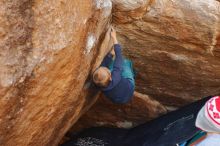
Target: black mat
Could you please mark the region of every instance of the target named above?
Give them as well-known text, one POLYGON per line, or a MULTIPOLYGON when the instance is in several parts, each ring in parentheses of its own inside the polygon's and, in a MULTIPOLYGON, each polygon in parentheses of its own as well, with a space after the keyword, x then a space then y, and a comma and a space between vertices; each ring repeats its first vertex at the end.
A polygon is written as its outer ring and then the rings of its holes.
POLYGON ((156 119, 136 127, 129 130, 122 129, 116 128, 104 128, 106 127, 92 128, 88 129, 80 133, 71 140, 61 146, 173 146, 190 138, 199 130, 194 126, 196 117, 198 112, 205 103, 210 97, 203 98, 203 100, 193 103, 178 110, 167 114, 156 119))

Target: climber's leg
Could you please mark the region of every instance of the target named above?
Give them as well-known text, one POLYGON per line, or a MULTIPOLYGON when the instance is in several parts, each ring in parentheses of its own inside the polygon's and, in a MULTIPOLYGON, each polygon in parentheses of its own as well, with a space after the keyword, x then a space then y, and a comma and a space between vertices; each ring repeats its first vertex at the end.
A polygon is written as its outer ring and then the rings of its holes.
POLYGON ((128 59, 124 59, 123 66, 122 77, 126 78, 131 82, 134 87, 135 87, 135 73, 133 67, 132 61, 128 59))

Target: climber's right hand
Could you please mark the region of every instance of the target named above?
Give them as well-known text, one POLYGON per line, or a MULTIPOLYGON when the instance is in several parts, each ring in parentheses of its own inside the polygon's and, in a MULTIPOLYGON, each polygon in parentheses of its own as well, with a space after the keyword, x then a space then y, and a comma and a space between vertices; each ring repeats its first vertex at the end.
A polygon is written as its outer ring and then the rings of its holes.
POLYGON ((115 29, 112 27, 111 30, 111 38, 113 39, 113 43, 116 44, 118 43, 115 29))

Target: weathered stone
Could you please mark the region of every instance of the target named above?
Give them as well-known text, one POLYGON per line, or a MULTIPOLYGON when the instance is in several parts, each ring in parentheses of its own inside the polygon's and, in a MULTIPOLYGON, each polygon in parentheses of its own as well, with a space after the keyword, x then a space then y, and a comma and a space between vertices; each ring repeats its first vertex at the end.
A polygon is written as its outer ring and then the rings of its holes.
POLYGON ((5 0, 0 2, 0 96, 0 145, 8 146, 45 145, 57 145, 60 140, 66 132, 85 110, 89 108, 96 99, 97 91, 93 91, 88 90, 89 85, 88 75, 92 68, 98 54, 98 49, 108 28, 112 6, 110 0, 93 0, 89 1, 75 0, 71 1, 65 0, 43 1, 44 0, 5 0))
POLYGON ((86 114, 81 117, 77 123, 73 126, 69 132, 69 133, 73 133, 81 130, 86 128, 100 126, 114 127, 123 128, 131 128, 138 125, 155 118, 167 112, 166 108, 158 102, 153 99, 153 98, 143 94, 136 92, 135 91, 133 99, 128 103, 124 105, 120 105, 114 104, 103 95, 97 101, 86 114))
POLYGON ((118 37, 126 55, 134 61, 137 73, 136 89, 142 93, 150 95, 160 102, 150 100, 147 96, 143 98, 135 98, 129 105, 120 106, 111 104, 108 100, 101 98, 91 110, 80 120, 82 127, 104 124, 109 126, 130 127, 156 117, 166 111, 163 105, 169 106, 169 110, 208 95, 220 94, 220 16, 220 2, 215 0, 116 0, 92 0, 88 1, 78 0, 56 0, 52 1, 34 0, 2 0, 0 4, 0 105, 0 145, 16 145, 20 146, 33 145, 57 145, 64 134, 95 102, 99 94, 96 89, 89 88, 91 84, 89 75, 99 64, 111 46, 108 29, 111 15, 112 1, 114 7, 113 22, 119 33, 118 37), (90 116, 96 114, 101 115, 96 117, 90 116), (115 113, 119 108, 121 112, 115 113))
POLYGON ((220 94, 220 61, 219 57, 220 49, 220 3, 215 0, 210 0, 206 1, 202 0, 176 0, 172 1, 168 0, 140 0, 136 1, 126 0, 113 0, 114 4, 113 21, 120 34, 119 39, 123 47, 125 54, 134 61, 136 69, 138 73, 137 78, 137 91, 150 95, 156 98, 157 100, 166 105, 177 106, 188 103, 208 95, 220 94))

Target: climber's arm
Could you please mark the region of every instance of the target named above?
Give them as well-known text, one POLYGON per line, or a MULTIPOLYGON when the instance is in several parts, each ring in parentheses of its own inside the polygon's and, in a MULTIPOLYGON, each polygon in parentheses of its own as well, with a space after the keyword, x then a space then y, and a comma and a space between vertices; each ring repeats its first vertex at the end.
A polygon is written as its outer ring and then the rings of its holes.
POLYGON ((112 56, 113 58, 112 54, 108 53, 103 60, 101 64, 101 66, 106 67, 108 67, 112 60, 112 56))
POLYGON ((119 82, 121 80, 122 66, 123 58, 122 60, 121 46, 119 45, 116 37, 116 33, 114 29, 111 32, 111 36, 113 40, 114 44, 115 62, 114 60, 113 69, 111 73, 111 79, 112 79, 107 88, 103 89, 105 90, 109 90, 115 87, 119 82))
MULTIPOLYGON (((112 48, 112 50, 106 55, 101 64, 101 66, 106 67, 108 67, 112 60, 115 55, 115 48, 116 47, 112 48)), ((113 39, 113 43, 115 44, 119 44, 118 43, 116 35, 116 31, 112 28, 111 29, 111 38, 113 39)))
POLYGON ((123 60, 122 58, 121 47, 118 43, 116 31, 112 28, 111 33, 111 38, 113 39, 114 47, 113 53, 115 53, 115 61, 113 65, 113 70, 111 74, 112 76, 112 83, 111 81, 112 86, 114 86, 121 80, 122 64, 123 60))
POLYGON ((113 40, 114 45, 114 49, 113 53, 115 54, 115 62, 114 62, 112 75, 114 75, 114 71, 121 76, 122 67, 123 57, 122 59, 121 47, 118 43, 118 41, 116 36, 116 32, 112 27, 111 36, 113 40), (119 71, 121 72, 118 72, 119 71))
POLYGON ((113 71, 111 72, 111 76, 112 80, 106 89, 106 90, 114 88, 120 81, 121 80, 122 66, 123 58, 122 60, 121 48, 119 44, 115 44, 114 46, 115 56, 115 60, 113 66, 113 71))

